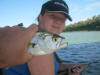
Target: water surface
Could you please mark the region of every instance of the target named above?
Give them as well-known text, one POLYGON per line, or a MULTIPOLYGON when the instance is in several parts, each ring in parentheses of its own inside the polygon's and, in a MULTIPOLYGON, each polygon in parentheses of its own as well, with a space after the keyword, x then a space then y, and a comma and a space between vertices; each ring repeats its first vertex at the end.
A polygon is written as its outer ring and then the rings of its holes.
POLYGON ((72 64, 86 64, 91 63, 88 67, 83 70, 81 74, 84 75, 100 75, 100 31, 96 32, 97 31, 93 32, 71 32, 60 34, 65 37, 66 37, 66 40, 64 41, 68 42, 69 45, 66 47, 58 51, 57 50, 57 54, 58 54, 60 58, 63 63, 72 64))

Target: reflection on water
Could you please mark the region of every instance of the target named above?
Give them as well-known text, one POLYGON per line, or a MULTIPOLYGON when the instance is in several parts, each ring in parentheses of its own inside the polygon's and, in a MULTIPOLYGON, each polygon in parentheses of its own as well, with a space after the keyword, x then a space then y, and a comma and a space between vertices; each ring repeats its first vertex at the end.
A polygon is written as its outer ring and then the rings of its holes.
POLYGON ((62 50, 57 51, 57 53, 62 61, 63 63, 72 64, 85 64, 89 63, 87 64, 91 63, 93 64, 91 64, 86 68, 83 70, 82 75, 100 75, 100 42, 97 43, 86 43, 88 44, 84 43, 86 44, 81 44, 71 45, 67 47, 62 49, 62 50))

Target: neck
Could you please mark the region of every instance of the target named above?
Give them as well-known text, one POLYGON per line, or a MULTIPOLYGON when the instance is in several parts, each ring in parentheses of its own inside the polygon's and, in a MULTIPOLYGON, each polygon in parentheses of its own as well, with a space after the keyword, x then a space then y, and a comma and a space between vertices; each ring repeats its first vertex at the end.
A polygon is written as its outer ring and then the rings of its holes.
POLYGON ((44 32, 44 30, 39 27, 41 26, 38 26, 38 32, 44 32))

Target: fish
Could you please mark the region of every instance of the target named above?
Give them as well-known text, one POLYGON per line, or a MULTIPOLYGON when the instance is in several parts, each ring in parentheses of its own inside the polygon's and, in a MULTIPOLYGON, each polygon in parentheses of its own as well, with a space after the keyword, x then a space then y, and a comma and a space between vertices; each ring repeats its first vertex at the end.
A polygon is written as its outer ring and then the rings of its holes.
POLYGON ((58 50, 67 46, 67 43, 65 42, 63 42, 65 38, 59 35, 46 32, 36 32, 35 34, 29 43, 28 48, 28 52, 32 54, 34 56, 36 56, 48 54, 52 53, 58 50))

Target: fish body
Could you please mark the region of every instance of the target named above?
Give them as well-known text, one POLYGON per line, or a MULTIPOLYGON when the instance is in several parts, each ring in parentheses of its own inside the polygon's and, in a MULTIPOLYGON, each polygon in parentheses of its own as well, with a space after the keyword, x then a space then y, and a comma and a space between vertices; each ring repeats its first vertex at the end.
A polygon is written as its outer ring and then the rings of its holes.
POLYGON ((31 53, 31 54, 36 56, 41 55, 49 54, 52 53, 61 48, 63 48, 67 46, 67 43, 62 43, 62 42, 64 39, 65 38, 58 35, 46 32, 37 32, 32 39, 29 44, 28 49, 29 53, 31 53))

